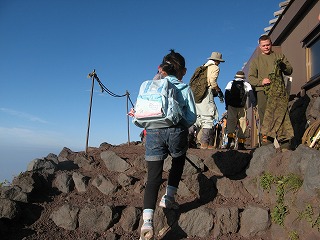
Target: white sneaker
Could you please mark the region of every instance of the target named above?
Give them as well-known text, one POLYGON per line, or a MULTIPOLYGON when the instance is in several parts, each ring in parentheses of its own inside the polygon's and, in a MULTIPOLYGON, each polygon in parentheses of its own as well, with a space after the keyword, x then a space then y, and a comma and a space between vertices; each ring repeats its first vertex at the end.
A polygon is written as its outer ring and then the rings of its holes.
POLYGON ((152 220, 148 220, 150 221, 144 221, 144 222, 141 228, 141 231, 139 240, 152 240, 153 238, 153 224, 152 220))
POLYGON ((163 195, 160 201, 159 206, 164 208, 171 209, 179 209, 179 204, 175 201, 173 197, 170 197, 166 195, 163 195))

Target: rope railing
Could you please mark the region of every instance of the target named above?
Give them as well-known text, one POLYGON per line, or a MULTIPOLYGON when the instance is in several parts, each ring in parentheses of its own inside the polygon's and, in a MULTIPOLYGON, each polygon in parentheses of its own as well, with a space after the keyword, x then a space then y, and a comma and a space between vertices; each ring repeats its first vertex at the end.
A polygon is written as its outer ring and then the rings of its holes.
MULTIPOLYGON (((101 89, 102 94, 104 92, 105 92, 110 95, 110 96, 119 98, 120 97, 127 97, 127 102, 126 106, 127 110, 126 112, 128 113, 128 102, 129 100, 133 108, 135 106, 130 98, 130 95, 128 91, 126 91, 126 93, 122 95, 120 95, 116 94, 111 91, 101 82, 94 69, 91 73, 88 74, 88 78, 91 78, 92 82, 91 92, 90 97, 89 111, 88 116, 88 125, 87 129, 86 146, 85 152, 87 155, 89 138, 90 127, 91 117, 92 103, 94 84, 95 80, 97 81, 101 89)), ((129 122, 129 117, 127 114, 127 118, 128 138, 128 146, 130 143, 129 122)))

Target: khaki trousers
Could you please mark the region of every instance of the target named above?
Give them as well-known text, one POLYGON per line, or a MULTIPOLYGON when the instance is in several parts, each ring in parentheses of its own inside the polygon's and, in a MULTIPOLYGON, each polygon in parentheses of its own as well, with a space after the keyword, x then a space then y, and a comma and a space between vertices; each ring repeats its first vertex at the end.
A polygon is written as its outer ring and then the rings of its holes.
POLYGON ((246 110, 243 106, 243 108, 239 108, 233 107, 229 105, 228 107, 227 114, 227 130, 228 134, 232 133, 236 133, 235 132, 237 125, 239 125, 238 134, 238 138, 246 139, 245 133, 247 124, 246 121, 246 110))

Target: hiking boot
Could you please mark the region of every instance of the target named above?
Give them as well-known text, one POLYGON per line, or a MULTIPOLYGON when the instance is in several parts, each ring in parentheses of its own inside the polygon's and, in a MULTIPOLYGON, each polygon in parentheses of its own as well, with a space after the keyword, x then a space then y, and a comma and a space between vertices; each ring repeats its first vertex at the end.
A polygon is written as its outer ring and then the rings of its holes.
POLYGON ((226 148, 227 149, 233 149, 235 145, 235 141, 234 138, 232 138, 228 137, 228 142, 226 148))
POLYGON ((244 143, 238 143, 238 150, 246 150, 245 145, 244 147, 244 143))
POLYGON ((201 149, 207 149, 208 147, 208 143, 201 143, 200 148, 201 149))
POLYGON ((179 204, 175 201, 173 197, 170 197, 166 195, 163 195, 160 201, 159 206, 164 208, 171 209, 179 209, 179 204))
POLYGON ((149 240, 153 239, 153 221, 151 220, 145 220, 141 228, 140 236, 139 240, 149 240))

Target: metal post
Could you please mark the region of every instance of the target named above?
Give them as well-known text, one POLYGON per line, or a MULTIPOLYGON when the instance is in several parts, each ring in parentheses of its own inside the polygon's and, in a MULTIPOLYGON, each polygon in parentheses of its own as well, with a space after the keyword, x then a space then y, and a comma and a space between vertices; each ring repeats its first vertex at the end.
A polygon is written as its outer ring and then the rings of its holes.
POLYGON ((86 144, 85 152, 87 155, 88 145, 89 138, 90 124, 91 115, 92 103, 93 94, 94 86, 94 82, 96 74, 94 69, 93 72, 88 74, 89 78, 90 76, 92 80, 92 85, 91 89, 90 100, 88 116, 88 125, 87 129, 86 144))
MULTIPOLYGON (((127 132, 128 136, 128 145, 130 145, 130 138, 129 123, 129 115, 127 114, 127 128, 128 134, 127 132)), ((129 111, 128 106, 129 94, 129 93, 126 89, 126 94, 127 98, 126 107, 127 111, 126 111, 128 114, 129 111)))

